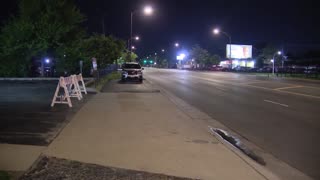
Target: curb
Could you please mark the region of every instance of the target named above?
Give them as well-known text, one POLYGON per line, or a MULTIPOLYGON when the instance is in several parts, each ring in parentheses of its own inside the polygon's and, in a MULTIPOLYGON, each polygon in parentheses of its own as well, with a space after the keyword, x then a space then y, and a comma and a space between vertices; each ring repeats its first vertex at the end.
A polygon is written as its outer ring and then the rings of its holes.
MULTIPOLYGON (((60 79, 58 78, 36 78, 38 77, 34 78, 17 78, 14 77, 10 78, 0 78, 0 81, 57 81, 60 79)), ((83 78, 84 80, 89 81, 93 81, 93 78, 83 78)))
MULTIPOLYGON (((242 141, 244 145, 248 147, 254 152, 261 157, 266 161, 266 166, 262 166, 244 154, 238 149, 233 146, 220 137, 216 135, 214 135, 217 139, 246 163, 265 178, 269 180, 273 179, 277 180, 282 179, 301 180, 299 179, 309 180, 313 179, 297 169, 278 159, 255 144, 251 142, 246 138, 241 135, 235 130, 227 127, 219 121, 212 118, 210 116, 191 105, 162 88, 156 85, 149 80, 148 81, 150 84, 160 90, 161 94, 168 98, 172 102, 184 113, 192 119, 200 120, 208 126, 205 127, 212 127, 224 130, 228 132, 233 136, 238 138, 242 141)), ((206 130, 211 134, 210 130, 206 130)))

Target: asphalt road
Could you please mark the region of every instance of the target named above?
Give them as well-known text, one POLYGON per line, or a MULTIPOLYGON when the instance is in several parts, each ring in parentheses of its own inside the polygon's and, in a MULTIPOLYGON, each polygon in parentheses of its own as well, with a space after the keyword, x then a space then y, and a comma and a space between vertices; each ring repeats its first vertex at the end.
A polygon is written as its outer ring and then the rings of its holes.
POLYGON ((66 105, 57 105, 53 108, 50 106, 58 81, 0 81, 0 143, 35 145, 46 146, 52 141, 68 121, 85 103, 89 99, 91 95, 86 95, 84 100, 80 101, 76 99, 72 99, 74 107, 70 108, 66 105))
POLYGON ((291 166, 316 179, 320 179, 320 145, 319 141, 320 137, 320 82, 299 80, 280 80, 241 74, 220 72, 198 72, 179 70, 146 69, 144 73, 146 79, 159 86, 196 107, 240 134, 263 149, 291 166))

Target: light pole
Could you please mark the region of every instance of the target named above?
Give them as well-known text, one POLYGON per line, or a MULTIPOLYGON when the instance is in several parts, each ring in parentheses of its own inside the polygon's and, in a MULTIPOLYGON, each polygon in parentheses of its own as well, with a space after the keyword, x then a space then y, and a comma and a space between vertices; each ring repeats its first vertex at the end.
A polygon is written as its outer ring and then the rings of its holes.
POLYGON ((231 50, 231 42, 232 44, 231 36, 227 33, 223 31, 221 31, 217 28, 216 27, 213 31, 214 34, 220 34, 220 32, 229 38, 229 57, 231 64, 231 68, 232 70, 232 65, 231 50))
MULTIPOLYGON (((130 15, 131 15, 130 18, 130 43, 129 47, 133 46, 132 45, 132 43, 133 35, 132 37, 133 29, 133 18, 134 14, 138 11, 132 11, 130 15)), ((151 15, 153 12, 153 8, 150 6, 145 6, 143 11, 145 15, 151 15)), ((131 53, 131 48, 130 51, 131 53)))
POLYGON ((275 57, 276 55, 280 55, 283 53, 280 51, 276 51, 278 52, 274 53, 272 63, 273 61, 273 68, 272 73, 274 76, 275 66, 275 57))

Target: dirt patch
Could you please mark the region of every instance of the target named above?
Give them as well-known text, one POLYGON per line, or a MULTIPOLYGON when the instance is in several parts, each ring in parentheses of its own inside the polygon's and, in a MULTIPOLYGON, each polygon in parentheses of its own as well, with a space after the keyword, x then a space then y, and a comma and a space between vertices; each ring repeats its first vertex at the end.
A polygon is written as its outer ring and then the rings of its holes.
POLYGON ((21 177, 20 180, 43 180, 41 179, 52 180, 60 179, 69 180, 77 180, 81 179, 92 180, 145 180, 192 180, 189 178, 177 177, 173 176, 169 176, 161 174, 157 174, 146 172, 130 170, 123 169, 110 167, 106 167, 98 165, 82 163, 80 162, 61 159, 50 157, 43 157, 33 169, 21 177))

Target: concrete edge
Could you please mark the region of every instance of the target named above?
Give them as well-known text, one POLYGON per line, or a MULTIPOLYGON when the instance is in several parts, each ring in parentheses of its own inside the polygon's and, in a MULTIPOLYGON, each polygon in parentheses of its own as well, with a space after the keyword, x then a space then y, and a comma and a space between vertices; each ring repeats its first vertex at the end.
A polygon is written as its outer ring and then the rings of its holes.
MULTIPOLYGON (((30 78, 32 77, 28 78, 18 78, 14 77, 6 78, 0 77, 0 81, 58 81, 59 79, 58 77, 54 78, 48 78, 38 77, 30 78)), ((91 81, 94 79, 92 78, 82 78, 86 81, 91 81)))
POLYGON ((275 157, 270 153, 265 151, 257 145, 251 142, 246 138, 242 136, 236 131, 229 128, 217 120, 214 119, 205 113, 199 110, 195 107, 191 105, 162 88, 156 85, 149 80, 147 80, 150 84, 160 90, 160 93, 170 100, 173 103, 184 113, 188 116, 193 119, 201 120, 209 126, 213 124, 215 125, 215 128, 219 128, 228 131, 232 135, 238 138, 248 147, 254 152, 265 160, 267 164, 266 166, 262 166, 244 154, 238 149, 237 149, 227 142, 220 137, 215 137, 223 144, 252 168, 260 174, 267 179, 276 179, 274 180, 282 179, 301 180, 299 179, 309 180, 313 180, 313 179, 295 168, 275 157))

